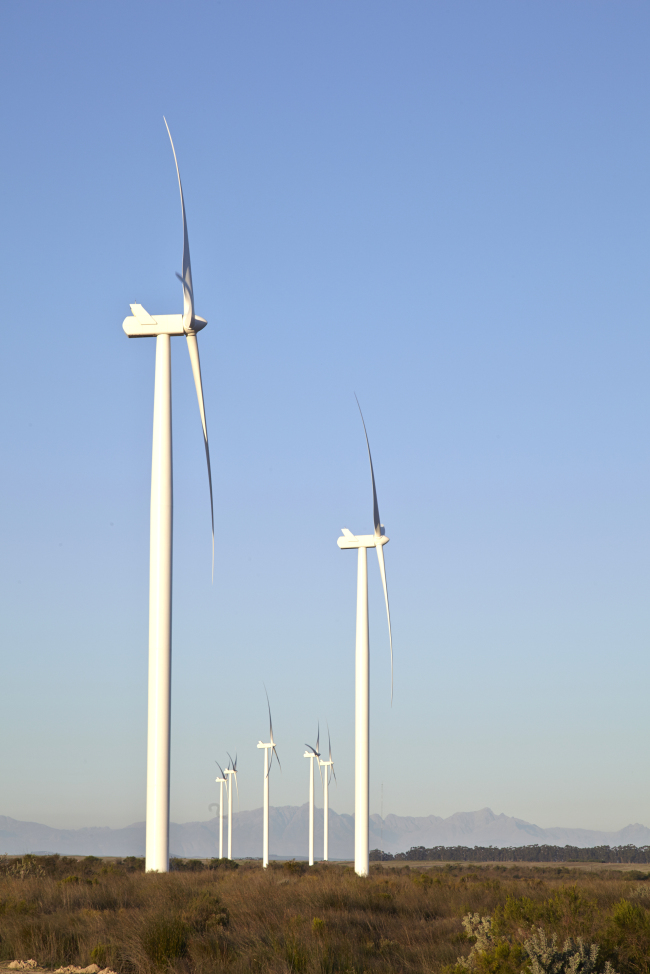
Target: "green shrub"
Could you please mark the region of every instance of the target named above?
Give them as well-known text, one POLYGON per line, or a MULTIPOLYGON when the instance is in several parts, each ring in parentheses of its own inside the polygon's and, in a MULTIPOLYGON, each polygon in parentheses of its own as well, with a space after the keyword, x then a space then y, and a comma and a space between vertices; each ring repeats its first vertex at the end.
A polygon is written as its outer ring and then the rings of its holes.
POLYGON ((220 858, 216 857, 211 859, 207 867, 210 870, 222 869, 229 870, 235 870, 239 868, 239 864, 236 862, 225 857, 220 858))
POLYGON ((641 904, 623 899, 615 904, 610 921, 606 929, 603 944, 604 953, 620 970, 630 974, 650 974, 650 914, 641 904))
POLYGON ((158 968, 164 968, 170 961, 187 956, 190 930, 186 922, 179 917, 167 916, 160 916, 150 920, 143 931, 141 937, 142 944, 149 960, 158 968))
POLYGON ((282 868, 286 871, 293 874, 300 875, 304 874, 308 867, 305 862, 293 860, 286 861, 282 864, 282 868))
POLYGON ((106 968, 111 966, 114 961, 115 952, 111 944, 99 943, 92 948, 90 952, 90 958, 91 962, 96 964, 101 968, 106 968))
POLYGON ((222 904, 219 897, 210 891, 205 891, 198 896, 193 898, 184 912, 183 917, 192 929, 198 932, 203 932, 207 929, 211 929, 228 926, 230 921, 229 911, 222 904))
POLYGON ((170 861, 170 871, 201 872, 206 868, 201 860, 193 859, 172 858, 170 861))

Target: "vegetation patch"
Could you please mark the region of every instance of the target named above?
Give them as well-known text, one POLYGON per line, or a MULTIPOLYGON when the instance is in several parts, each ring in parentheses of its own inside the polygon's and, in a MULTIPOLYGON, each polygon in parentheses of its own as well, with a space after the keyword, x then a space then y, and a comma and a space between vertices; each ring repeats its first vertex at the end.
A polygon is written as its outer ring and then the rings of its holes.
POLYGON ((51 856, 0 859, 0 961, 35 961, 49 970, 68 966, 109 968, 121 974, 376 974, 650 974, 650 884, 646 872, 582 871, 552 864, 538 867, 470 864, 373 865, 369 878, 358 878, 351 868, 333 863, 310 868, 303 862, 274 863, 265 871, 255 862, 227 865, 222 861, 182 860, 183 866, 165 875, 143 872, 143 861, 135 857, 112 861, 51 856))

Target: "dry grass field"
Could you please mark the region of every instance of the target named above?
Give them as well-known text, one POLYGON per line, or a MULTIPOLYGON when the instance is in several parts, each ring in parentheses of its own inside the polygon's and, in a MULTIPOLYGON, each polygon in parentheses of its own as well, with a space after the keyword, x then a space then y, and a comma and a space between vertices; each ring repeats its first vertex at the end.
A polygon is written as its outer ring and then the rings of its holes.
MULTIPOLYGON (((493 939, 489 950, 473 953, 469 969, 482 974, 513 973, 530 970, 530 958, 522 945, 537 928, 556 935, 561 946, 567 937, 601 945, 596 963, 576 967, 574 974, 603 970, 607 960, 618 974, 650 974, 650 873, 620 869, 456 864, 373 864, 369 879, 359 879, 348 865, 335 864, 274 863, 264 872, 259 863, 245 862, 233 869, 224 863, 177 862, 177 870, 167 875, 144 874, 142 860, 111 861, 37 856, 0 860, 0 964, 33 958, 43 968, 96 963, 124 974, 242 972, 298 972, 302 974, 380 974, 384 972, 463 972, 457 958, 466 958, 474 942, 463 929, 462 918, 469 913, 492 917, 493 939)), ((553 974, 569 968, 555 965, 553 974)))

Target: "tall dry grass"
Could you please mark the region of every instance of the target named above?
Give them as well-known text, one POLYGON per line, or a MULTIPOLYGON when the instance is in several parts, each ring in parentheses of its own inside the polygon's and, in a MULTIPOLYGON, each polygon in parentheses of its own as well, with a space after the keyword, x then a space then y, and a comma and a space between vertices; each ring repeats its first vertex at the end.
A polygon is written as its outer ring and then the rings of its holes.
MULTIPOLYGON (((468 955, 471 944, 462 928, 462 917, 470 912, 493 917, 494 928, 505 943, 520 943, 539 926, 559 938, 576 937, 601 944, 599 964, 609 959, 619 974, 650 974, 650 873, 585 873, 570 869, 476 866, 372 867, 371 877, 362 880, 348 867, 323 863, 309 869, 300 864, 274 864, 264 872, 258 864, 243 864, 238 870, 193 868, 164 875, 144 874, 138 861, 125 861, 108 865, 100 861, 27 857, 21 862, 0 861, 0 961, 35 958, 41 966, 53 968, 65 964, 109 966, 124 974, 239 972, 297 972, 301 974, 382 974, 386 972, 451 972, 459 956, 468 955)), ((486 959, 485 974, 524 970, 522 951, 505 951, 500 958, 486 959)))

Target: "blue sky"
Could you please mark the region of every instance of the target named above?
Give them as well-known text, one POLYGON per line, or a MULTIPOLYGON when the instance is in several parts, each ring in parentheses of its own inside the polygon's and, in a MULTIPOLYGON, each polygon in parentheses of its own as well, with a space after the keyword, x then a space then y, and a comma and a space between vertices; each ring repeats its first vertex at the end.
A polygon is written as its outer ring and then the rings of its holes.
POLYGON ((185 344, 173 342, 175 503, 172 815, 176 821, 204 819, 217 794, 214 759, 239 752, 241 807, 261 805, 262 766, 256 742, 267 731, 263 682, 267 682, 283 770, 271 781, 272 804, 301 804, 309 786, 303 745, 329 720, 338 779, 331 803, 341 812, 353 809, 353 666, 356 558, 335 545, 342 526, 363 534, 373 527, 367 460, 353 392, 363 405, 375 463, 380 509, 391 543, 385 550, 394 630, 396 695, 391 709, 389 655, 378 571, 371 558, 371 810, 397 814, 445 814, 488 806, 541 824, 614 829, 650 818, 647 709, 650 564, 648 428, 649 5, 571 0, 407 2, 70 2, 6 4, 0 41, 3 109, 1 260, 4 333, 0 380, 0 569, 3 705, 0 711, 2 814, 62 826, 121 825, 144 818, 149 495, 154 344, 127 340, 120 325, 134 300, 154 314, 180 312, 181 223, 175 172, 162 115, 172 129, 184 183, 198 313, 210 321, 200 341, 215 490, 216 568, 210 583, 209 506, 200 423, 185 344))

